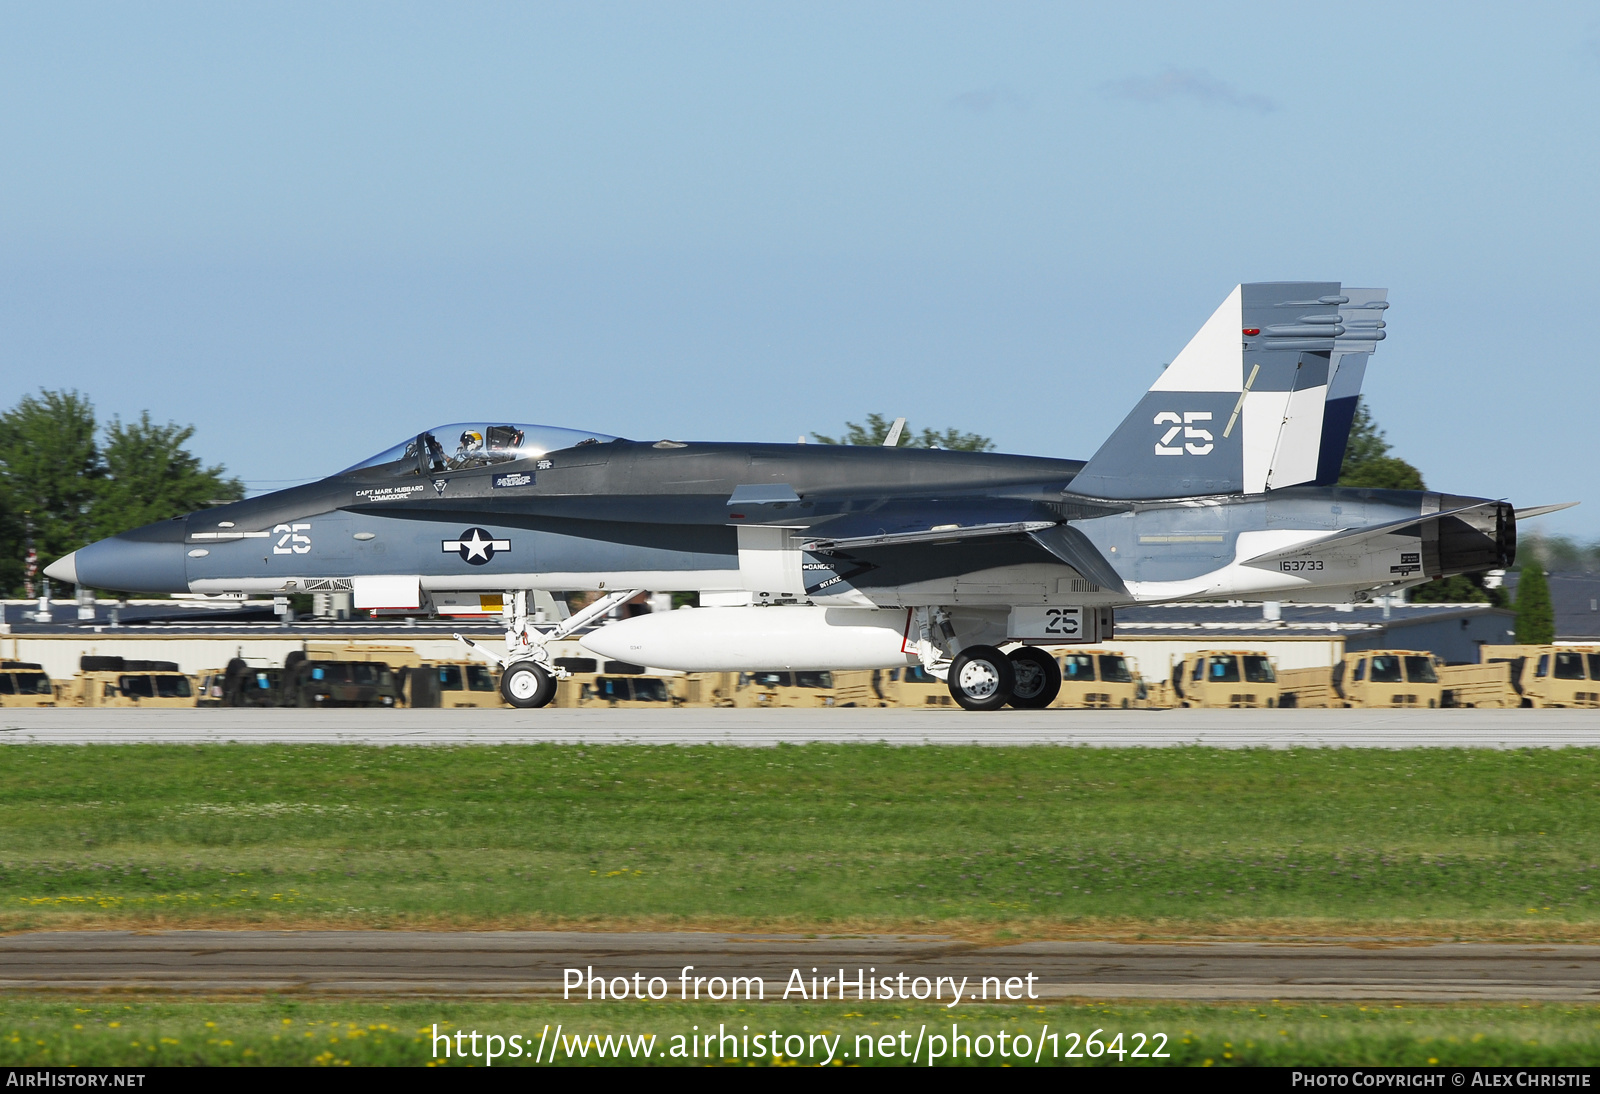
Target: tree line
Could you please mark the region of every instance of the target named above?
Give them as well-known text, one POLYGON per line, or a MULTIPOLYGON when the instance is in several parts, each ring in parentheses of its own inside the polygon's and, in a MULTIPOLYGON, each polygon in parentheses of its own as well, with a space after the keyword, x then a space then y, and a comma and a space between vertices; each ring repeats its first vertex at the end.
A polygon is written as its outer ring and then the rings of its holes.
POLYGON ((94 540, 149 523, 244 497, 244 484, 219 465, 207 466, 187 448, 195 427, 153 422, 147 410, 130 422, 116 416, 102 425, 89 398, 74 390, 44 391, 27 395, 0 416, 0 590, 11 596, 23 595, 26 553, 31 536, 39 571, 58 558, 94 540))

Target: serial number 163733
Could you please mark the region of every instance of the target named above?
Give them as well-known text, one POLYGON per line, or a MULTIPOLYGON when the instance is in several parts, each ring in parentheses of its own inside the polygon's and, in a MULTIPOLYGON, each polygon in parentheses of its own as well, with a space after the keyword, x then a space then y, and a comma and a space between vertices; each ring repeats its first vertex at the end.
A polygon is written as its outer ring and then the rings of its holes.
POLYGON ((1325 564, 1323 560, 1281 560, 1280 565, 1281 572, 1292 572, 1321 571, 1325 569, 1325 564))

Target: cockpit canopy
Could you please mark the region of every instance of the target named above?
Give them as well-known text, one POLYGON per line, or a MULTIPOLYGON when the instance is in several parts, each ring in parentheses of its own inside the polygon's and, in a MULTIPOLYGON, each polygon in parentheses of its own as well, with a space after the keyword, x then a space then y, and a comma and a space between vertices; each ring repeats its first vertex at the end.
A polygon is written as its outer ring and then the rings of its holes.
POLYGON ((435 474, 505 463, 542 456, 549 452, 590 444, 607 443, 619 439, 609 435, 541 425, 492 423, 453 423, 426 431, 349 468, 342 473, 388 465, 393 474, 435 474))

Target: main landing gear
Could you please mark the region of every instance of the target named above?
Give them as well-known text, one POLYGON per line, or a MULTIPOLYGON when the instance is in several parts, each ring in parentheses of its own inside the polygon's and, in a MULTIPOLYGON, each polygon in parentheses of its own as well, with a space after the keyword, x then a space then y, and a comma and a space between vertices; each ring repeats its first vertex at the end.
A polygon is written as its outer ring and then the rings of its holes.
POLYGON ((948 675, 949 690, 956 703, 965 709, 974 711, 995 710, 1007 705, 1020 709, 1040 709, 1048 706, 1058 694, 1061 684, 1060 670, 1053 658, 1037 647, 1023 646, 1007 654, 993 646, 975 645, 963 648, 951 664, 948 675))

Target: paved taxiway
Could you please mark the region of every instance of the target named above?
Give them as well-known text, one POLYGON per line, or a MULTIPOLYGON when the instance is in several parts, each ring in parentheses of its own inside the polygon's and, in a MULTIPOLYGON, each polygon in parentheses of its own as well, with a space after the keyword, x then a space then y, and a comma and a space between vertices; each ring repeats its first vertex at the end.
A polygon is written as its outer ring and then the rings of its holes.
POLYGON ((967 977, 970 995, 985 977, 1034 977, 1038 998, 1514 1000, 1600 1000, 1600 946, 1471 944, 1390 945, 1323 943, 1176 943, 1036 942, 989 947, 936 936, 875 936, 834 938, 696 933, 185 931, 151 932, 49 932, 0 936, 0 990, 69 991, 154 990, 193 993, 423 994, 560 997, 565 969, 593 969, 594 975, 663 977, 676 999, 684 966, 695 966, 689 976, 760 976, 767 1000, 781 999, 792 970, 800 968, 809 988, 812 967, 819 977, 870 968, 878 976, 967 977))
POLYGON ((439 710, 15 709, 0 709, 0 743, 340 743, 382 745, 442 745, 560 743, 717 744, 768 746, 817 742, 916 744, 1271 747, 1479 747, 1484 748, 1600 746, 1600 710, 1335 710, 1003 711, 988 713, 894 709, 681 709, 439 710))

